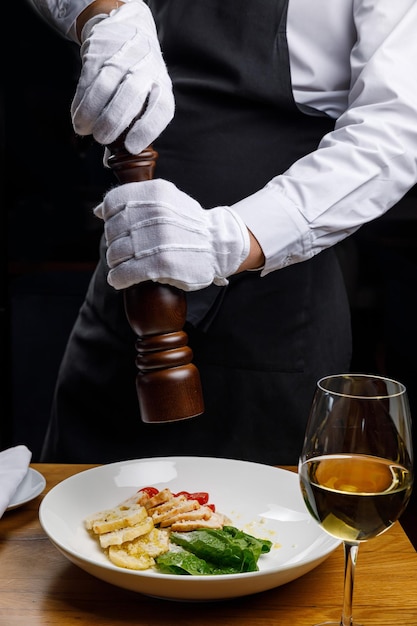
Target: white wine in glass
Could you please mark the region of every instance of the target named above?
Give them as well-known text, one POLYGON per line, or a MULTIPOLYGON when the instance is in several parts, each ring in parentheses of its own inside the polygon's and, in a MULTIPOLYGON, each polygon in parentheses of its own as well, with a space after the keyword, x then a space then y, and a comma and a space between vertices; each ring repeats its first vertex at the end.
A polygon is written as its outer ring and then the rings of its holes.
POLYGON ((365 374, 340 374, 323 378, 318 381, 306 430, 303 447, 299 462, 299 474, 301 490, 309 512, 327 533, 343 541, 345 560, 345 574, 343 607, 340 621, 326 622, 315 626, 360 626, 352 621, 352 605, 355 567, 360 543, 372 539, 390 528, 405 510, 411 494, 413 481, 413 459, 410 410, 405 386, 401 383, 385 377, 365 374))

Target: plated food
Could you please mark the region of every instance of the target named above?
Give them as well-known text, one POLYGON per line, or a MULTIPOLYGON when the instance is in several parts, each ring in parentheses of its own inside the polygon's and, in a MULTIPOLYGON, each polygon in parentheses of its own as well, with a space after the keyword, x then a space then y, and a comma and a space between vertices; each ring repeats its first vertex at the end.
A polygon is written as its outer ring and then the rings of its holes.
POLYGON ((257 562, 260 556, 270 551, 273 543, 269 540, 257 538, 231 526, 225 515, 216 511, 214 505, 208 503, 209 496, 207 492, 190 493, 185 491, 174 493, 168 488, 144 487, 115 507, 89 515, 84 521, 86 527, 98 540, 105 553, 113 564, 129 569, 142 570, 153 568, 162 572, 183 575, 208 575, 233 574, 258 570, 257 562))
POLYGON ((330 537, 312 519, 302 499, 297 473, 253 462, 211 457, 157 457, 125 461, 96 467, 76 474, 58 484, 47 493, 40 504, 39 515, 41 525, 51 542, 68 560, 92 575, 106 582, 132 591, 160 598, 187 601, 212 601, 238 597, 260 592, 289 582, 305 574, 320 564, 340 545, 340 541, 330 537), (198 492, 202 487, 209 493, 217 511, 226 516, 234 527, 254 536, 272 541, 271 550, 259 559, 257 571, 234 574, 181 576, 152 569, 137 570, 121 567, 111 562, 96 538, 86 531, 84 520, 92 513, 112 508, 131 497, 139 489, 151 485, 158 489, 169 488, 173 494, 181 491, 198 492))

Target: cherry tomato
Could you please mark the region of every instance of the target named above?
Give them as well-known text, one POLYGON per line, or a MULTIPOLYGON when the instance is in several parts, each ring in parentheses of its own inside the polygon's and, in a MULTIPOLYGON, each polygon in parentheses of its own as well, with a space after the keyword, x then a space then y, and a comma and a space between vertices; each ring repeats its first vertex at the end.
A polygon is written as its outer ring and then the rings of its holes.
POLYGON ((198 501, 200 505, 204 505, 208 503, 209 498, 209 494, 206 492, 193 492, 195 493, 190 493, 189 499, 193 499, 198 501))
POLYGON ((191 493, 186 491, 181 491, 174 495, 178 496, 182 495, 184 496, 189 500, 196 500, 198 501, 200 505, 204 505, 208 503, 209 498, 209 494, 206 492, 195 492, 191 493))
POLYGON ((149 487, 144 487, 138 490, 138 493, 143 492, 149 495, 150 498, 158 494, 159 492, 159 490, 157 488, 148 486, 149 487))

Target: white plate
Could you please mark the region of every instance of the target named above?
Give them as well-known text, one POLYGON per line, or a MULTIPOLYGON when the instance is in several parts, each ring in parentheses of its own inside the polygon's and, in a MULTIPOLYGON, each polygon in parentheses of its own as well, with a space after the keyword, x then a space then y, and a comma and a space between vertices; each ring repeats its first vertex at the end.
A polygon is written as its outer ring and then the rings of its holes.
POLYGON ((19 485, 6 510, 11 510, 21 506, 30 501, 42 493, 46 485, 46 481, 43 475, 33 468, 29 468, 25 476, 19 485))
POLYGON ((242 596, 264 591, 283 584, 302 576, 324 561, 340 542, 327 535, 309 515, 302 498, 297 475, 292 472, 256 463, 218 458, 192 457, 157 457, 109 464, 81 472, 57 484, 42 500, 39 511, 40 524, 56 548, 73 563, 98 578, 122 588, 161 598, 192 601, 217 600, 242 596), (206 576, 187 576, 164 574, 152 570, 136 571, 120 568, 112 564, 100 548, 97 541, 84 529, 83 520, 89 514, 115 506, 144 486, 168 487, 173 491, 208 491, 217 509, 231 518, 233 525, 253 535, 269 539, 274 543, 271 552, 259 558, 259 571, 239 574, 206 576))

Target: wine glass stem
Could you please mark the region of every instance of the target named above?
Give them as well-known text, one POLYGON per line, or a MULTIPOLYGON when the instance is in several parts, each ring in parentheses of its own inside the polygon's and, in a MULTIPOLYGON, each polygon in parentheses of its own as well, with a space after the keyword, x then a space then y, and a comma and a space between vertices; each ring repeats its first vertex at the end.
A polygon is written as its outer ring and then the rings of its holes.
POLYGON ((352 609, 353 595, 355 568, 357 559, 359 544, 357 543, 344 542, 344 558, 345 562, 344 573, 344 589, 343 610, 341 620, 341 626, 352 626, 352 609))

